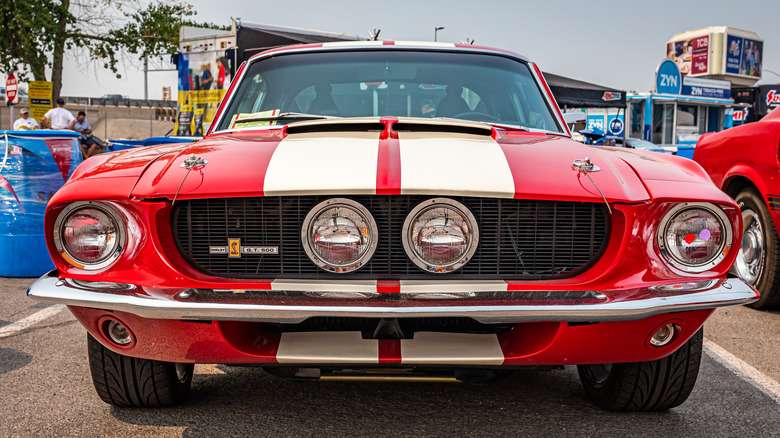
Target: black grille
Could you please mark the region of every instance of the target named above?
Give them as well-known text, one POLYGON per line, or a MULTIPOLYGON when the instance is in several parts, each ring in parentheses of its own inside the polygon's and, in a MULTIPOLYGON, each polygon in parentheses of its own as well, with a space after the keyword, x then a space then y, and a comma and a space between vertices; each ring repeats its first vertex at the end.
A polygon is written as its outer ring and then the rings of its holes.
POLYGON ((508 331, 515 325, 511 323, 503 324, 484 324, 468 317, 450 317, 406 318, 380 320, 379 318, 327 317, 314 317, 297 324, 268 323, 263 326, 273 332, 316 332, 339 331, 361 331, 365 339, 412 339, 415 332, 442 332, 457 333, 494 334, 508 331), (385 331, 377 330, 382 323, 397 327, 402 333, 393 330, 385 331))
POLYGON ((329 196, 300 196, 182 200, 175 206, 172 226, 178 249, 194 267, 211 275, 234 278, 343 278, 398 279, 463 278, 537 280, 567 278, 582 272, 597 261, 606 246, 609 234, 609 221, 605 205, 600 203, 564 202, 465 197, 451 197, 467 206, 477 219, 480 233, 479 245, 470 262, 457 271, 447 274, 433 274, 422 271, 408 259, 401 243, 402 226, 408 212, 429 196, 350 196, 365 206, 375 218, 380 235, 376 252, 370 261, 359 270, 348 274, 334 274, 323 271, 310 261, 301 244, 302 222, 311 208, 329 196), (243 255, 239 258, 230 258, 225 254, 209 254, 209 246, 227 246, 228 239, 238 239, 246 246, 277 246, 280 253, 271 255, 243 255))

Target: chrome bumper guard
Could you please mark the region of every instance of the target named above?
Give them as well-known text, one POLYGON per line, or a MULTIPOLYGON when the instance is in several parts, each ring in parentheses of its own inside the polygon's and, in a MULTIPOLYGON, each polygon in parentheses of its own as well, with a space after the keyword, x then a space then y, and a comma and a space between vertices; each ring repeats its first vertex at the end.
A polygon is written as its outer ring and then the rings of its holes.
POLYGON ((634 289, 602 291, 537 291, 403 292, 399 293, 207 289, 154 289, 122 284, 57 278, 57 271, 52 271, 34 282, 28 290, 27 295, 40 301, 129 313, 152 319, 199 320, 231 320, 288 323, 298 323, 308 318, 317 317, 407 318, 416 317, 469 317, 486 324, 540 321, 587 322, 638 320, 658 314, 748 304, 758 299, 758 293, 749 285, 737 278, 707 280, 634 289))

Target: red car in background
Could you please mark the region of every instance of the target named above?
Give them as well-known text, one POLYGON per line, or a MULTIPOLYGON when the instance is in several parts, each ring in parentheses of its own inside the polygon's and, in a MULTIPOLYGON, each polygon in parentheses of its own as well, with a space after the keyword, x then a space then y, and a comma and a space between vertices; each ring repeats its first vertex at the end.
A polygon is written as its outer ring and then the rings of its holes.
POLYGON ((732 272, 754 285, 761 295, 760 299, 749 306, 760 309, 780 309, 780 241, 777 230, 780 224, 780 108, 770 113, 758 122, 742 125, 718 133, 706 134, 701 137, 695 149, 693 159, 707 171, 714 183, 735 200, 741 209, 743 222, 742 241, 732 272))

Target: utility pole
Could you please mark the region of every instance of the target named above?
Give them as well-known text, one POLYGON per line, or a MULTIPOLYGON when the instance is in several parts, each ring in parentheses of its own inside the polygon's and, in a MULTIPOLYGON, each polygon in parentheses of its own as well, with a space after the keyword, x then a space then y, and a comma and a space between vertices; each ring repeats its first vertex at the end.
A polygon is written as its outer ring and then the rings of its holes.
POLYGON ((442 27, 435 27, 434 34, 434 40, 436 43, 437 39, 437 34, 439 30, 442 30, 446 28, 442 27))
POLYGON ((143 63, 144 81, 144 100, 148 100, 148 55, 146 55, 145 54, 143 63))

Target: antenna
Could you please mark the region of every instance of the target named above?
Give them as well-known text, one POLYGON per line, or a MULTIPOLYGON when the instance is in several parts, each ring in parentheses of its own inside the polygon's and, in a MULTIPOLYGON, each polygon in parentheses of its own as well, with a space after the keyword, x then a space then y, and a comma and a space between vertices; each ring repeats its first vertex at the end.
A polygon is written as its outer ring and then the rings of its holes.
POLYGON ((368 32, 369 36, 372 41, 377 41, 380 33, 381 31, 381 29, 373 28, 372 31, 368 32))

